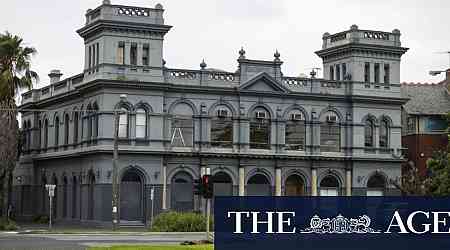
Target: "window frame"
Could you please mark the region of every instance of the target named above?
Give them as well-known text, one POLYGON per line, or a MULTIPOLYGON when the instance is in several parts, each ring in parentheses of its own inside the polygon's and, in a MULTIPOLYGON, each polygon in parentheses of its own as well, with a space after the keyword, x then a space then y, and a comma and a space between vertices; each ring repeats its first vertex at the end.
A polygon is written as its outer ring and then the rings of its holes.
POLYGON ((250 149, 261 149, 270 150, 271 148, 271 118, 268 111, 264 109, 265 110, 255 110, 254 109, 252 118, 250 119, 249 130, 249 145, 250 149), (267 143, 259 142, 256 141, 251 139, 256 137, 258 132, 254 130, 257 128, 261 130, 265 129, 265 131, 258 131, 267 135, 263 136, 267 139, 263 140, 267 143), (265 118, 257 118, 256 115, 257 112, 265 112, 265 118), (263 126, 266 128, 261 128, 261 126, 263 126))
POLYGON ((210 134, 210 144, 212 147, 223 148, 232 148, 233 144, 234 127, 233 120, 231 116, 221 117, 217 116, 212 117, 211 121, 210 134), (229 140, 215 140, 215 135, 216 132, 214 127, 218 125, 215 123, 222 123, 220 127, 221 128, 215 129, 218 131, 224 131, 223 133, 219 133, 216 138, 225 137, 225 129, 230 129, 229 136, 229 140))
POLYGON ((117 64, 124 65, 125 63, 125 42, 121 41, 118 43, 117 52, 117 64))
MULTIPOLYGON (((306 124, 305 115, 301 112, 290 113, 291 117, 294 114, 301 114, 302 118, 301 120, 296 120, 290 119, 286 121, 285 130, 285 146, 286 150, 299 151, 305 151, 306 149, 306 124), (291 133, 301 133, 302 138, 299 138, 304 142, 302 143, 290 143, 287 141, 293 141, 296 139, 294 138, 291 140, 292 139, 288 139, 288 133, 290 129, 289 128, 291 125, 295 131, 291 133), (304 131, 297 131, 297 129, 301 129, 300 128, 304 131), (299 146, 299 148, 295 147, 299 146)), ((296 142, 300 142, 300 139, 299 141, 296 142)))
POLYGON ((326 113, 325 118, 326 116, 325 121, 322 121, 320 125, 320 148, 322 152, 340 152, 342 151, 341 146, 341 141, 342 131, 340 121, 340 119, 336 112, 332 111, 330 111, 326 113), (333 146, 325 145, 324 142, 325 142, 324 135, 326 135, 328 139, 327 141, 337 141, 337 145, 333 146), (331 115, 337 116, 336 117, 336 121, 334 122, 329 122, 327 118, 327 117, 331 115), (333 127, 337 129, 337 133, 332 133, 332 132, 333 127), (334 138, 335 136, 337 140, 329 140, 334 138), (326 127, 327 131, 326 134, 324 129, 324 127, 325 129, 326 127), (330 150, 332 149, 338 149, 336 150, 330 150))
POLYGON ((384 119, 380 122, 380 126, 379 143, 379 147, 382 148, 389 148, 390 142, 390 122, 389 122, 385 119, 384 119), (382 145, 382 138, 385 137, 385 145, 382 145), (385 134, 384 136, 382 132, 384 128, 385 130, 385 134))
POLYGON ((368 119, 365 121, 364 128, 364 147, 368 148, 372 148, 375 147, 375 124, 373 120, 372 119, 368 119), (367 132, 367 129, 370 129, 370 133, 368 136, 367 132), (368 143, 370 139, 370 144, 368 144, 368 143))
POLYGON ((142 108, 137 108, 135 114, 135 135, 136 139, 147 139, 148 135, 147 129, 148 119, 148 113, 146 109, 142 108), (138 135, 138 128, 143 128, 144 135, 142 136, 138 135), (143 116, 144 120, 143 119, 143 124, 138 124, 139 119, 138 118, 139 116, 143 116))
POLYGON ((194 147, 194 143, 195 135, 194 137, 195 130, 195 126, 193 117, 177 117, 176 115, 172 118, 171 123, 171 134, 170 132, 171 143, 170 143, 172 147, 194 147), (179 129, 181 137, 181 140, 183 145, 179 146, 178 144, 174 145, 175 138, 175 134, 177 129, 179 129), (187 137, 185 135, 190 132, 188 132, 184 129, 191 130, 191 136, 187 137), (186 139, 184 138, 190 138, 189 143, 186 143, 186 139), (177 125, 178 122, 178 127, 173 125, 177 125))
POLYGON ((121 107, 119 113, 119 122, 118 135, 117 135, 119 139, 128 139, 129 137, 129 111, 125 107, 121 107), (125 127, 125 135, 124 137, 121 133, 121 127, 123 128, 124 125, 125 127), (121 119, 122 117, 126 117, 125 118, 126 123, 121 123, 121 119))

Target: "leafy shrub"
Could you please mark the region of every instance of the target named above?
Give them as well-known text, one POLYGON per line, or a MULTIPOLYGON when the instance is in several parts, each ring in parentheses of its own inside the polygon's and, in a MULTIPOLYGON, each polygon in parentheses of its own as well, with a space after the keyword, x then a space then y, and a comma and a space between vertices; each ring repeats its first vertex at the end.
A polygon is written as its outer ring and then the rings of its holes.
MULTIPOLYGON (((167 212, 166 213, 162 213, 155 217, 154 222, 152 226, 151 231, 158 232, 202 232, 206 231, 206 218, 202 214, 196 213, 167 212)), ((210 230, 213 230, 213 224, 210 218, 210 230)))
POLYGON ((49 219, 47 215, 38 215, 34 217, 32 221, 35 223, 42 224, 47 224, 49 221, 49 219))
POLYGON ((3 218, 0 218, 0 230, 4 230, 9 231, 18 229, 17 228, 17 227, 16 223, 12 220, 7 220, 3 218))

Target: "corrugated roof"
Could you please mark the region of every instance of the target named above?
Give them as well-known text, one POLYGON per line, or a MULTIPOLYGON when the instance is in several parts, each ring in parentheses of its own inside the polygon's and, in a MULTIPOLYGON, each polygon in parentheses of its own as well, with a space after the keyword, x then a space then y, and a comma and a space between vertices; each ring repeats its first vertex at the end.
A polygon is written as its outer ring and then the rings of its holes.
POLYGON ((439 83, 441 84, 401 84, 401 91, 402 97, 410 99, 407 103, 403 105, 404 109, 408 114, 425 115, 440 115, 447 114, 450 110, 450 95, 445 84, 439 83))

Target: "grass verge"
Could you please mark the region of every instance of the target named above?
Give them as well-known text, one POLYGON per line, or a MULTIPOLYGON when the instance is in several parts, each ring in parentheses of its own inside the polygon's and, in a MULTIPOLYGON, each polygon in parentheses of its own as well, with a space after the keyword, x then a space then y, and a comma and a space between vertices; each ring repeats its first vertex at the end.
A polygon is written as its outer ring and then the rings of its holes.
POLYGON ((92 247, 87 250, 212 250, 214 249, 213 245, 190 245, 186 246, 180 245, 155 246, 135 245, 117 245, 119 246, 101 247, 92 247))

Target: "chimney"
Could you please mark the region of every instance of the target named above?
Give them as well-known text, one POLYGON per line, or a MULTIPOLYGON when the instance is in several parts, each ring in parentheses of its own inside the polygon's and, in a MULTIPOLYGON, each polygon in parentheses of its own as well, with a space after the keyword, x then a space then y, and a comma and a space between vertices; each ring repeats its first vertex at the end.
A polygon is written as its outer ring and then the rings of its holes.
POLYGON ((48 75, 50 78, 50 84, 53 84, 60 81, 61 76, 64 75, 59 71, 61 70, 51 70, 51 71, 48 75))

